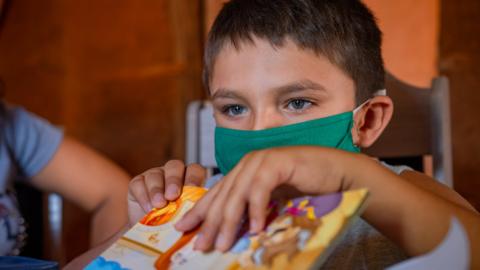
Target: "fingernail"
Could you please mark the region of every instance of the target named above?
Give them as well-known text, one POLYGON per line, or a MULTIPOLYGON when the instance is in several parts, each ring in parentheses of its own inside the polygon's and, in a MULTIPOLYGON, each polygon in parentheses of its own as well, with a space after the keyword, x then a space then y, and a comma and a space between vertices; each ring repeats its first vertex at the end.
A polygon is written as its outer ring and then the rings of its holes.
POLYGON ((222 251, 226 249, 227 245, 227 241, 226 237, 222 234, 219 234, 216 240, 215 244, 215 248, 220 251, 222 251))
POLYGON ((157 208, 161 208, 161 207, 165 206, 166 202, 162 194, 158 193, 153 196, 152 201, 153 205, 157 208))
POLYGON ((203 240, 203 236, 200 232, 197 236, 197 240, 196 238, 194 245, 194 250, 202 250, 203 244, 204 238, 203 240))
POLYGON ((182 228, 184 225, 183 218, 180 219, 180 220, 176 222, 174 226, 177 231, 183 231, 183 228, 182 228))
POLYGON ((253 219, 251 220, 250 221, 250 231, 251 233, 255 233, 261 230, 263 228, 260 228, 260 224, 257 220, 253 219))
POLYGON ((173 185, 173 184, 168 186, 166 192, 166 196, 172 199, 177 197, 179 194, 179 189, 177 185, 173 185))
POLYGON ((147 202, 148 203, 143 204, 142 206, 144 210, 146 213, 151 212, 149 211, 153 208, 151 204, 147 202))

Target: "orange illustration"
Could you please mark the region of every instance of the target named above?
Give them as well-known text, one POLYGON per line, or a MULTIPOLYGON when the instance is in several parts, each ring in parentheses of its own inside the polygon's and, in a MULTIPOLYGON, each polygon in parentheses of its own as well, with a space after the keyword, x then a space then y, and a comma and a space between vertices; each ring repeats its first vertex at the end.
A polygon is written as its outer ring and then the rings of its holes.
POLYGON ((195 202, 199 200, 203 196, 206 191, 205 189, 196 187, 185 186, 183 190, 182 195, 177 200, 173 202, 169 202, 169 204, 163 208, 159 209, 154 209, 140 220, 141 224, 149 226, 156 226, 164 224, 170 221, 174 217, 177 212, 177 210, 181 208, 183 202, 187 201, 195 202))

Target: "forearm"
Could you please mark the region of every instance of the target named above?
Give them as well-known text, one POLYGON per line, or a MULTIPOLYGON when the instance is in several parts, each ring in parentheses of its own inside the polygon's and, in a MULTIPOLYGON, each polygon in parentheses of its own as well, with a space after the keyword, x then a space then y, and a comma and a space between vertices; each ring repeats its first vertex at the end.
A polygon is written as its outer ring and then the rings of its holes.
MULTIPOLYGON (((477 213, 416 186, 384 168, 376 162, 367 157, 358 155, 348 158, 348 170, 345 176, 345 184, 352 189, 364 187, 369 189, 370 195, 367 208, 363 216, 367 221, 405 250, 408 254, 413 256, 426 253, 434 248, 442 241, 449 229, 450 221, 453 216, 457 217, 462 223, 466 230, 470 240, 471 254, 477 254, 480 250, 478 243, 480 239, 480 219, 477 213)), ((472 256, 472 266, 479 264, 478 260, 472 256)))
POLYGON ((127 223, 127 206, 126 199, 127 197, 129 176, 125 171, 96 151, 68 137, 64 139, 57 152, 47 166, 37 175, 33 179, 33 184, 43 190, 59 193, 60 195, 78 205, 93 215, 93 220, 91 224, 91 243, 94 245, 104 240, 117 231, 121 225, 127 223))
POLYGON ((118 231, 126 224, 128 219, 126 201, 124 194, 120 193, 121 194, 111 194, 111 196, 103 201, 98 207, 94 210, 92 218, 91 223, 90 246, 95 246, 103 242, 111 237, 114 233, 118 231))

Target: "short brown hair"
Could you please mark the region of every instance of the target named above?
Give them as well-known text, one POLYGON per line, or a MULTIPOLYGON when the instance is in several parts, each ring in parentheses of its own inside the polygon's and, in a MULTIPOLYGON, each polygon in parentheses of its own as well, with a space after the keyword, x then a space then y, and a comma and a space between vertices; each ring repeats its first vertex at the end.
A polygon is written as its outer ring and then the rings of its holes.
POLYGON ((232 0, 225 4, 216 19, 208 36, 204 58, 204 71, 203 78, 205 86, 208 90, 216 58, 226 43, 231 42, 237 50, 243 42, 253 42, 253 37, 257 37, 268 41, 273 47, 281 47, 286 38, 290 38, 300 48, 309 49, 328 58, 334 64, 343 70, 355 82, 357 104, 368 98, 377 90, 384 88, 385 74, 381 50, 381 43, 382 35, 370 10, 360 0, 232 0))

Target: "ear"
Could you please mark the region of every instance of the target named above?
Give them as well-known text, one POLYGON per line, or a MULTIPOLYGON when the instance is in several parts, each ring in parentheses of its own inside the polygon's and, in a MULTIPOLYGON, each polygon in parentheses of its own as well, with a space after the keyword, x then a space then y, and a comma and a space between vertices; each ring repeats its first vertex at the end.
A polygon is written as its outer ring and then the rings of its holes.
POLYGON ((352 131, 352 135, 354 144, 362 148, 366 148, 372 145, 380 136, 392 118, 393 112, 393 101, 387 96, 375 96, 366 103, 363 107, 359 109, 354 116, 354 125, 352 131))

